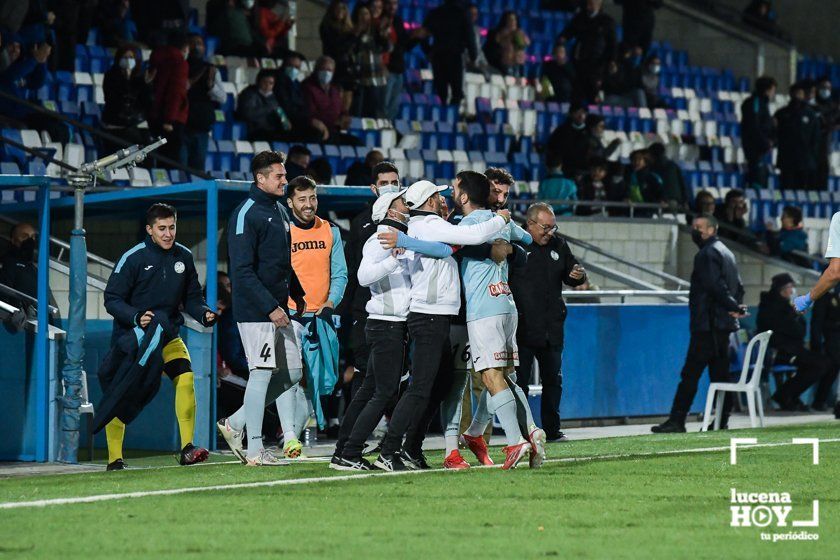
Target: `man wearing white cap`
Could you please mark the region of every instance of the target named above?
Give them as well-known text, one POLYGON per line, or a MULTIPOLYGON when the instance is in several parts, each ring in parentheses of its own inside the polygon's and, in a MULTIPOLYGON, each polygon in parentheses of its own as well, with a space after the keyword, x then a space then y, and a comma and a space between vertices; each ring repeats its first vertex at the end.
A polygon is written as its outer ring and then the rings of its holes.
MULTIPOLYGON (((460 282, 456 261, 450 257, 437 259, 414 254, 409 260, 411 285, 407 327, 414 346, 412 358, 412 382, 393 412, 388 432, 382 444, 382 450, 374 465, 381 469, 391 471, 409 468, 427 468, 420 449, 405 449, 400 453, 404 437, 408 429, 423 421, 425 410, 444 354, 449 352, 449 324, 451 315, 457 315, 460 305, 460 282)), ((443 202, 441 195, 448 187, 435 185, 428 181, 418 181, 409 187, 404 196, 411 215, 407 235, 417 240, 441 242, 456 245, 475 245, 485 243, 497 235, 510 221, 510 214, 503 210, 490 220, 470 226, 457 226, 449 223, 439 215, 443 202)), ((385 246, 389 246, 394 236, 388 232, 381 232, 377 236, 385 246)), ((398 233, 400 245, 413 242, 398 233)))
MULTIPOLYGON (((362 385, 354 394, 353 401, 348 408, 360 410, 351 419, 345 414, 345 429, 350 428, 349 436, 337 446, 329 467, 338 470, 369 470, 371 466, 362 456, 365 441, 377 425, 387 406, 397 394, 401 379, 406 341, 406 320, 409 310, 411 282, 409 264, 415 253, 434 259, 450 257, 453 248, 443 243, 408 239, 408 249, 384 249, 377 240, 371 236, 363 246, 361 262, 357 274, 360 286, 370 288, 371 296, 366 306, 368 316, 365 331, 367 342, 370 348, 367 375, 362 385)), ((395 192, 381 194, 373 205, 372 219, 380 233, 394 230, 407 233, 408 209, 402 197, 406 189, 395 192)))

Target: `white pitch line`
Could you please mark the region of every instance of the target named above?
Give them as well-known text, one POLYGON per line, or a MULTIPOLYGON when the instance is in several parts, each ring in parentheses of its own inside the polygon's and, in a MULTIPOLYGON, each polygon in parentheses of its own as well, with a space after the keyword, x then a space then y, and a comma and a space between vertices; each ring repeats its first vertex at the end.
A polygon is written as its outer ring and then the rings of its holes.
MULTIPOLYGON (((176 488, 171 489, 85 496, 81 497, 48 499, 29 501, 0 503, 0 510, 102 502, 124 499, 174 495, 219 490, 228 490, 311 484, 335 481, 344 481, 377 477, 416 475, 431 473, 448 472, 443 469, 431 469, 429 470, 390 472, 368 472, 359 474, 289 479, 196 487, 176 488)), ((730 450, 730 446, 725 446, 685 449, 678 449, 650 452, 602 455, 583 457, 572 457, 553 459, 548 459, 543 463, 563 463, 659 456, 666 455, 717 452, 730 450)), ((776 442, 743 446, 742 449, 790 446, 795 444, 788 442, 776 442)), ((821 439, 820 443, 831 443, 840 442, 840 438, 821 439)), ((500 464, 485 468, 500 468, 500 464)))

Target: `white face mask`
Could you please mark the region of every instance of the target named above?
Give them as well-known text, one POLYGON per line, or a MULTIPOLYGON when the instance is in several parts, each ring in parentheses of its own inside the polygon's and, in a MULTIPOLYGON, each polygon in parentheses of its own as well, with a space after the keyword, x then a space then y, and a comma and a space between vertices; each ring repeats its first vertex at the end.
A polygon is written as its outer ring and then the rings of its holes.
POLYGON ((391 193, 398 192, 402 188, 398 185, 392 185, 384 185, 377 187, 377 192, 378 196, 391 193))
POLYGON ((243 5, 246 9, 250 9, 254 6, 255 2, 255 0, 243 0, 243 5))
POLYGON ((819 90, 819 97, 824 100, 830 99, 831 97, 831 89, 825 88, 819 90))
POLYGON ((136 60, 132 57, 125 57, 121 59, 119 64, 121 68, 126 70, 131 71, 136 67, 136 60))
POLYGON ((651 66, 651 72, 655 74, 659 74, 661 70, 661 66, 659 65, 655 65, 651 66))

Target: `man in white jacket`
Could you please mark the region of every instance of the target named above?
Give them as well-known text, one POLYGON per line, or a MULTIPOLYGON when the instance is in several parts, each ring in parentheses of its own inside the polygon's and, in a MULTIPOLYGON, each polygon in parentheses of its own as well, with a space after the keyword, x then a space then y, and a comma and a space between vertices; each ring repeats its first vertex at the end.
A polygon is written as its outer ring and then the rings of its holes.
MULTIPOLYGON (((409 388, 399 402, 393 413, 388 432, 382 443, 382 451, 373 466, 388 471, 428 468, 419 447, 423 440, 414 443, 417 448, 403 450, 403 438, 410 427, 417 428, 423 421, 425 410, 444 355, 449 352, 449 330, 450 316, 457 315, 460 305, 460 283, 457 264, 452 257, 436 258, 415 254, 408 260, 411 285, 407 328, 414 347, 412 358, 412 380, 409 388)), ((473 226, 457 226, 449 223, 440 216, 443 199, 440 194, 449 187, 435 185, 428 181, 418 181, 409 187, 404 196, 411 215, 408 226, 408 236, 417 240, 440 242, 458 246, 483 244, 496 236, 510 221, 510 215, 506 210, 491 219, 473 226)), ((383 232, 376 235, 387 247, 393 239, 393 233, 383 232)), ((412 242, 400 234, 398 245, 412 242)))

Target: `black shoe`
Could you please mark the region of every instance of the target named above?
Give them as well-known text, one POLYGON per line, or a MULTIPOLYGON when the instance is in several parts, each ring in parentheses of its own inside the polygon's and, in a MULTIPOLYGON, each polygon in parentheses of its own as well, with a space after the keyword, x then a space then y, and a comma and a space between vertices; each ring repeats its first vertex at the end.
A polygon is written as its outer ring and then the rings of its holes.
POLYGON ((840 419, 840 401, 839 401, 835 404, 834 409, 834 415, 836 419, 840 419))
POLYGON ((114 461, 106 466, 106 471, 126 470, 127 466, 122 458, 119 458, 114 461))
POLYGON ((409 470, 427 470, 431 468, 422 452, 418 453, 414 452, 410 453, 403 448, 399 456, 402 461, 409 470))
POLYGON ((795 411, 799 410, 799 404, 801 404, 798 399, 788 399, 784 397, 778 392, 777 392, 770 398, 778 404, 781 410, 786 411, 795 411))
POLYGON ((184 466, 199 463, 204 461, 209 457, 209 452, 205 449, 200 447, 196 447, 191 443, 185 446, 180 452, 178 460, 180 465, 184 466))
POLYGON ((398 454, 390 455, 384 455, 380 454, 372 465, 381 470, 392 472, 403 471, 409 470, 407 466, 402 461, 398 454))
POLYGON ((557 432, 546 434, 546 440, 549 441, 556 442, 569 441, 565 434, 561 431, 557 431, 557 432))
MULTIPOLYGON (((721 425, 718 429, 720 431, 729 429, 728 425, 728 421, 727 423, 721 425)), ((714 425, 714 421, 708 426, 707 431, 714 431, 715 429, 714 425)))
POLYGON ((677 422, 671 419, 667 419, 663 424, 653 426, 650 430, 654 433, 685 433, 686 429, 684 423, 677 422))
POLYGON ((374 470, 370 462, 363 458, 347 458, 335 455, 333 455, 330 462, 329 468, 334 470, 347 471, 365 471, 374 470))

